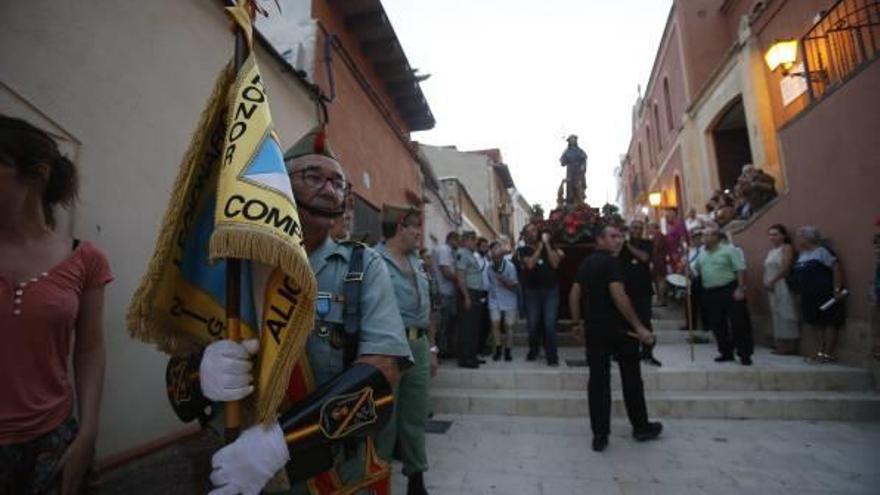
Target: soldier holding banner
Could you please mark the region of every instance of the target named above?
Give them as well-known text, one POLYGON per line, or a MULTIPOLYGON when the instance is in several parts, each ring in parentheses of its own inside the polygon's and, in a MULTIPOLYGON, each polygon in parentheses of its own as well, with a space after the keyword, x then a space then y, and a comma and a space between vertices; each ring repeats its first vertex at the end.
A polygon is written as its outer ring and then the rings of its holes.
POLYGON ((380 430, 393 413, 392 387, 412 361, 385 264, 378 253, 357 243, 335 241, 329 236, 334 220, 342 215, 349 188, 343 169, 328 146, 323 126, 315 129, 282 155, 274 132, 267 98, 252 49, 252 28, 247 10, 239 6, 226 9, 246 38, 247 58, 222 70, 182 164, 159 235, 157 248, 129 310, 128 325, 134 336, 173 354, 166 376, 172 406, 183 421, 204 420, 212 402, 226 402, 223 418, 228 443, 212 457, 212 495, 256 494, 262 491, 310 495, 370 492, 381 495, 390 492, 389 466, 378 457, 370 436, 380 430), (252 424, 233 439, 242 421, 252 424))
MULTIPOLYGON (((334 219, 343 211, 342 203, 348 188, 341 168, 329 150, 316 142, 322 139, 320 131, 309 135, 284 155, 303 222, 304 240, 311 266, 317 278, 316 324, 306 343, 310 372, 304 370, 299 377, 296 369, 289 389, 300 401, 271 428, 257 426, 245 431, 240 439, 215 454, 211 479, 221 495, 229 484, 241 488, 241 480, 252 486, 270 481, 265 477, 289 462, 288 472, 292 482, 305 478, 303 486, 294 485, 292 493, 326 493, 341 489, 365 488, 383 476, 387 478, 388 467, 377 458, 371 441, 360 436, 356 443, 344 438, 370 426, 350 423, 342 438, 329 438, 341 443, 330 451, 329 465, 301 469, 300 463, 314 463, 314 451, 299 450, 288 440, 304 427, 303 404, 330 404, 332 400, 371 386, 378 392, 398 381, 400 364, 408 366, 411 358, 386 267, 379 253, 356 243, 337 243, 328 236, 334 219), (353 305, 358 306, 357 341, 351 345, 345 321, 353 305), (335 389, 324 396, 316 395, 329 382, 335 389), (308 379, 320 390, 306 395, 308 379), (352 294, 350 288, 355 282, 361 286, 360 295, 352 294), (346 356, 350 345, 356 346, 356 356, 346 356), (357 255, 361 257, 362 268, 353 269, 357 255), (261 467, 248 459, 264 459, 261 467), (332 467, 330 471, 314 473, 324 467, 332 467), (293 390, 303 384, 301 391, 293 390)), ((250 379, 245 345, 221 341, 208 347, 201 363, 203 390, 213 380, 242 383, 250 379), (216 357, 217 364, 205 362, 216 357), (219 348, 217 353, 211 352, 212 346, 219 348), (240 346, 236 352, 231 345, 240 346)), ((231 400, 241 395, 217 393, 211 400, 231 400)), ((391 409, 388 404, 380 414, 386 421, 391 409)), ((321 417, 323 430, 326 423, 334 418, 321 417)), ((376 417, 364 421, 378 422, 376 417)))
POLYGON ((431 374, 436 372, 438 347, 432 345, 433 336, 430 331, 430 288, 427 276, 417 254, 421 235, 421 211, 414 207, 403 207, 384 205, 382 212, 382 232, 385 240, 376 248, 387 264, 399 310, 404 323, 415 365, 403 373, 395 395, 397 399, 391 421, 376 439, 380 455, 389 462, 393 455, 403 461, 403 473, 408 479, 407 495, 427 495, 422 474, 428 469, 425 441, 425 430, 428 419, 428 388, 431 374))

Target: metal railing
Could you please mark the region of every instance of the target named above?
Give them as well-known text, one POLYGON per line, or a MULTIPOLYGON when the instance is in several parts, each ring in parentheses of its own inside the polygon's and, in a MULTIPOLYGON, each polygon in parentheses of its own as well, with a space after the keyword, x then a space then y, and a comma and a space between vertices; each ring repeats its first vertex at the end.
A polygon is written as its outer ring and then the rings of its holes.
POLYGON ((804 69, 808 82, 807 86, 811 101, 820 100, 828 90, 844 82, 860 68, 880 54, 880 0, 839 0, 827 11, 801 39, 801 46, 803 51, 804 69))

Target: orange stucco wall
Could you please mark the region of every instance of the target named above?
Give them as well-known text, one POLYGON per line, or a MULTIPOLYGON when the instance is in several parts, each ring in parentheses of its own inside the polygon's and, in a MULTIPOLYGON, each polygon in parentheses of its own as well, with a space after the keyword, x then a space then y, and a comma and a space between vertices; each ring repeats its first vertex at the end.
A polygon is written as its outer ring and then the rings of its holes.
MULTIPOLYGON (((406 204, 414 197, 420 197, 419 175, 417 165, 409 149, 402 143, 351 71, 347 67, 335 52, 332 64, 337 98, 329 106, 329 116, 328 135, 333 149, 346 171, 356 193, 376 208, 380 208, 383 203, 406 204), (365 173, 369 174, 369 187, 364 177, 365 173)), ((336 35, 370 85, 391 112, 391 117, 406 133, 407 141, 409 131, 396 111, 372 65, 362 52, 360 46, 346 30, 344 19, 328 0, 315 0, 313 4, 313 17, 319 20, 330 33, 336 35)), ((318 84, 329 93, 329 86, 325 72, 320 64, 315 73, 318 84)), ((323 44, 323 36, 319 36, 319 43, 323 44)))

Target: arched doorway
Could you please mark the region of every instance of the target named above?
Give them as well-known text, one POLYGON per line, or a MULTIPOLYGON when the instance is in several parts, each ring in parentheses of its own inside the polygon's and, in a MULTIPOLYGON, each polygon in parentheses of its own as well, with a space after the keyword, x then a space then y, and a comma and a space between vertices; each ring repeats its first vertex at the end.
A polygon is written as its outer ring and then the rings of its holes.
POLYGON ((741 96, 737 96, 719 115, 711 131, 715 150, 719 185, 721 189, 733 189, 744 165, 752 162, 752 157, 749 140, 747 123, 741 96))
POLYGON ((674 177, 675 205, 678 209, 679 215, 682 219, 686 214, 686 207, 684 199, 680 175, 676 174, 674 177))

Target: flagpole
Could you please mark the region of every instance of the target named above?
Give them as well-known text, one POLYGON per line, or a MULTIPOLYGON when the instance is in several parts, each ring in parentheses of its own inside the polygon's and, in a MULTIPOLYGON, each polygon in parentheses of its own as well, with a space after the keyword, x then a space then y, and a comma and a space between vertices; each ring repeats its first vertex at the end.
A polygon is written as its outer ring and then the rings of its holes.
MULTIPOLYGON (((237 258, 226 258, 226 306, 227 328, 227 339, 239 343, 242 339, 240 320, 241 288, 241 260, 237 258)), ((224 436, 226 443, 231 443, 237 438, 241 430, 242 418, 240 401, 225 402, 225 421, 224 436)), ((236 74, 242 66, 247 55, 248 47, 245 33, 236 25, 235 35, 234 70, 236 74)), ((250 0, 245 0, 248 4, 249 20, 253 19, 253 5, 250 0)), ((235 5, 235 0, 230 0, 230 4, 235 5)))

